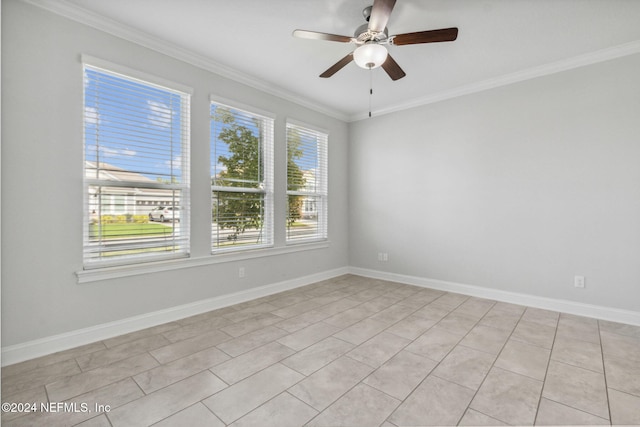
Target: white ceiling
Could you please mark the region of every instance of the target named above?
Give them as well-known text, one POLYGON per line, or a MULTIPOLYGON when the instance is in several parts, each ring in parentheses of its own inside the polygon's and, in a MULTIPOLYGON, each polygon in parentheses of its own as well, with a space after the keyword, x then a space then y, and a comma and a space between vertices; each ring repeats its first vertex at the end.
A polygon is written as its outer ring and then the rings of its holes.
POLYGON ((390 47, 390 53, 408 75, 395 83, 380 69, 373 70, 373 75, 352 63, 327 80, 317 76, 353 49, 355 45, 295 38, 290 35, 295 28, 352 36, 356 27, 364 23, 361 9, 372 4, 372 0, 26 0, 31 2, 160 50, 168 52, 254 86, 303 103, 346 120, 355 120, 366 116, 369 108, 369 83, 373 77, 373 112, 379 114, 624 55, 640 52, 640 0, 398 0, 388 23, 389 33, 394 34, 456 26, 460 34, 455 42, 390 47))

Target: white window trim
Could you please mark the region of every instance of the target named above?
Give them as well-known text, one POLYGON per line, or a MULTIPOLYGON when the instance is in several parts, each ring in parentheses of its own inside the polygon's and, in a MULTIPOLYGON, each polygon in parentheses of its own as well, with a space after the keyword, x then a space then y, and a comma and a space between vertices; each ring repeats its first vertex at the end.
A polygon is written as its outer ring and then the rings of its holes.
MULTIPOLYGON (((182 127, 183 132, 182 139, 187 142, 182 148, 182 156, 190 163, 188 168, 190 172, 191 116, 191 98, 194 92, 192 88, 160 77, 89 55, 81 54, 80 58, 83 69, 87 66, 96 69, 147 85, 154 85, 163 89, 181 92, 189 97, 188 105, 182 105, 181 117, 186 121, 187 125, 182 127)), ((84 257, 84 248, 87 243, 84 239, 89 234, 87 229, 90 217, 89 213, 86 208, 87 202, 88 187, 92 185, 103 185, 106 181, 86 178, 83 165, 83 208, 84 213, 83 222, 83 271, 98 271, 113 268, 127 268, 150 264, 167 260, 178 260, 190 257, 190 242, 191 238, 190 221, 190 209, 186 209, 187 215, 181 220, 182 234, 187 242, 187 253, 180 253, 164 255, 142 256, 138 258, 129 258, 130 262, 121 258, 112 261, 104 260, 87 261, 84 257)), ((169 185, 157 185, 150 183, 144 185, 150 188, 167 188, 181 191, 181 198, 185 206, 190 206, 191 177, 189 172, 184 176, 181 184, 169 185)), ((137 187, 139 183, 124 181, 108 182, 108 187, 137 187)), ((86 148, 84 121, 83 117, 83 152, 86 148)), ((84 97, 83 93, 83 116, 84 114, 84 97)), ((83 164, 85 157, 83 153, 83 164)))
MULTIPOLYGON (((325 203, 323 203, 323 215, 325 219, 324 223, 322 225, 323 229, 322 233, 322 237, 313 237, 290 240, 285 238, 285 246, 293 246, 306 245, 311 243, 328 241, 329 235, 328 200, 329 185, 328 150, 329 150, 328 143, 330 138, 330 134, 328 130, 296 119, 287 117, 285 121, 285 138, 286 140, 287 125, 290 125, 303 128, 320 133, 325 135, 327 140, 327 146, 324 153, 326 157, 324 160, 327 167, 324 178, 326 191, 327 194, 323 195, 325 203)), ((317 196, 317 192, 292 191, 286 190, 286 198, 290 195, 306 195, 317 196)), ((288 147, 285 150, 285 164, 287 153, 288 147)))
MULTIPOLYGON (((275 232, 274 228, 275 224, 275 194, 274 185, 275 177, 274 170, 275 166, 274 161, 276 114, 226 98, 211 94, 209 98, 209 108, 212 103, 265 118, 272 121, 271 134, 272 139, 264 154, 264 174, 270 178, 266 179, 264 190, 257 190, 247 189, 241 190, 233 187, 211 186, 211 192, 215 191, 226 192, 252 192, 264 194, 265 200, 265 229, 269 230, 271 234, 267 243, 252 245, 248 247, 236 246, 217 248, 211 247, 211 254, 217 256, 230 253, 245 253, 266 248, 273 248, 275 244, 275 232)), ((213 235, 210 235, 210 244, 212 247, 213 241, 213 235)), ((211 143, 211 136, 209 136, 209 143, 211 143)))

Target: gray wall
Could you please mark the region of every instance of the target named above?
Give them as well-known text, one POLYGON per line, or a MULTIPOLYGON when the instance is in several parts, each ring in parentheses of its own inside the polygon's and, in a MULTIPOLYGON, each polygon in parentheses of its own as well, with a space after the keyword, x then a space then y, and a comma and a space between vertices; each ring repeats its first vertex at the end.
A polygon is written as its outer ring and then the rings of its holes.
POLYGON ((640 55, 626 57, 438 103, 354 123, 350 129, 350 266, 610 307, 640 311, 640 79, 640 55), (573 288, 573 275, 586 276, 586 289, 573 288), (377 252, 388 252, 389 262, 377 261, 377 252))
MULTIPOLYGON (((347 207, 347 125, 342 122, 115 37, 15 0, 2 1, 2 345, 8 346, 259 286, 276 283, 346 266, 348 258, 347 207), (124 278, 78 285, 74 272, 82 269, 82 223, 83 207, 82 72, 80 54, 87 54, 192 87, 192 257, 210 256, 210 244, 207 230, 210 226, 209 147, 209 94, 214 94, 276 114, 276 188, 284 189, 286 164, 284 124, 287 117, 329 130, 330 144, 329 248, 124 278), (246 278, 238 279, 239 265, 246 267, 246 278)), ((276 200, 277 214, 284 218, 286 200, 282 191, 276 200)), ((284 245, 284 226, 277 224, 277 244, 284 245)))

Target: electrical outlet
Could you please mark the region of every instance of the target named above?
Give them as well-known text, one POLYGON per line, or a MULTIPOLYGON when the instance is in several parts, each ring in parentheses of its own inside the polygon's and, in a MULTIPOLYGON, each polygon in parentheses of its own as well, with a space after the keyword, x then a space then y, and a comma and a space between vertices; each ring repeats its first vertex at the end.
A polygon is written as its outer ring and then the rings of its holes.
POLYGON ((240 267, 238 273, 238 277, 240 278, 244 278, 245 276, 245 269, 244 267, 240 267))
POLYGON ((575 276, 574 279, 574 287, 579 288, 585 288, 585 277, 583 276, 575 276))

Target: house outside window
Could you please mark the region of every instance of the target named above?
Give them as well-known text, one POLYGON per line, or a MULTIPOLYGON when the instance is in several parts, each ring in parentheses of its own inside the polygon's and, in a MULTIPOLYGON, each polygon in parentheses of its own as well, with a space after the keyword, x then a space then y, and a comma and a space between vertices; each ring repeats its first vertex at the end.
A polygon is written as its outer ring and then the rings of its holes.
POLYGON ((190 98, 189 89, 160 79, 93 58, 83 57, 84 69, 84 166, 85 210, 83 256, 85 269, 105 266, 129 264, 189 256, 189 118, 190 98))
POLYGON ((322 131, 316 130, 305 125, 288 121, 286 128, 287 142, 287 192, 288 206, 286 222, 286 237, 287 243, 292 243, 326 239, 328 232, 327 202, 328 192, 328 181, 327 177, 328 163, 327 155, 328 147, 328 135, 322 131))
POLYGON ((273 246, 273 161, 274 117, 268 113, 260 112, 228 103, 211 100, 210 157, 211 192, 212 198, 211 219, 212 249, 213 253, 225 251, 239 251, 273 246))

